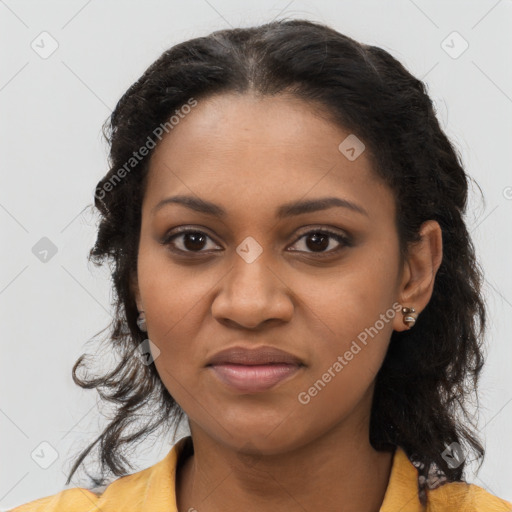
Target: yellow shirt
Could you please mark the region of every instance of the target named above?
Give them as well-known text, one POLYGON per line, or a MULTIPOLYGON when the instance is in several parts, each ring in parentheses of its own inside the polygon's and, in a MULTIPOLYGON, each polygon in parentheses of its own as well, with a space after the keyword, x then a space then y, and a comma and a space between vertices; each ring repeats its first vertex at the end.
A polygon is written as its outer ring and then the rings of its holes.
MULTIPOLYGON (((64 490, 54 495, 38 499, 12 509, 11 512, 177 512, 175 489, 175 481, 176 465, 188 436, 177 442, 163 460, 152 466, 136 473, 119 478, 108 485, 101 494, 96 494, 89 490, 77 487, 64 490)), ((427 491, 428 501, 426 512, 512 512, 512 504, 489 493, 477 485, 460 482, 451 482, 427 491)), ((417 489, 417 469, 399 446, 394 454, 390 477, 380 512, 424 512, 419 501, 417 489)))

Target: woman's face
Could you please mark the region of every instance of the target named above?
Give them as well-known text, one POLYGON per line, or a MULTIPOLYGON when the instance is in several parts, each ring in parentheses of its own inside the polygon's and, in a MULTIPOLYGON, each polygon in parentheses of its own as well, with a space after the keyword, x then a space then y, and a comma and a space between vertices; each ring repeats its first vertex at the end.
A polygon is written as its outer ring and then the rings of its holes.
MULTIPOLYGON (((303 445, 333 429, 346 429, 347 435, 368 437, 367 429, 374 380, 384 358, 393 329, 403 330, 402 314, 397 311, 402 278, 393 193, 373 174, 366 152, 351 134, 321 117, 299 99, 282 96, 260 99, 247 95, 222 95, 200 101, 163 139, 152 155, 143 207, 136 290, 139 310, 145 311, 149 338, 160 352, 154 361, 163 383, 188 416, 192 429, 199 429, 218 442, 238 448, 249 442, 262 453, 273 454, 303 445), (303 366, 280 366, 287 377, 265 389, 257 389, 242 375, 235 385, 222 379, 222 369, 208 366, 209 361, 218 351, 236 346, 255 348, 265 345, 284 350, 299 359, 303 366), (341 204, 324 208, 284 208, 294 204, 326 198, 338 198, 341 204), (179 195, 211 206, 212 214, 175 202, 160 203, 179 195), (178 229, 190 229, 190 234, 178 234, 178 229), (175 233, 175 237, 165 245, 161 242, 175 233), (355 206, 342 206, 344 200, 355 206)), ((234 367, 222 368, 228 374, 234 367)))

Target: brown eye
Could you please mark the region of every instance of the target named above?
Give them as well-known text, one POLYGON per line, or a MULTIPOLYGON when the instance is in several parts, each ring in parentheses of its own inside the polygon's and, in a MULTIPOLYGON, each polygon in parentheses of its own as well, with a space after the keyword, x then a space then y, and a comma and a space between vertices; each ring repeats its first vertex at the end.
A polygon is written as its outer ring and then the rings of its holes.
POLYGON ((205 245, 207 237, 203 233, 196 232, 183 233, 183 244, 186 250, 195 251, 203 249, 205 245))
MULTIPOLYGON (((304 252, 320 256, 333 254, 347 247, 352 245, 350 239, 346 236, 340 233, 331 231, 324 229, 318 229, 303 233, 295 243, 296 245, 302 242, 302 248, 296 249, 292 249, 292 252, 304 252)), ((171 251, 178 254, 195 254, 208 253, 218 247, 207 233, 199 230, 189 229, 180 229, 179 232, 170 233, 161 241, 162 245, 168 246, 171 251)))
POLYGON ((330 242, 329 239, 332 238, 328 235, 321 233, 313 233, 306 236, 306 246, 310 249, 314 251, 323 251, 328 248, 330 242))
POLYGON ((345 246, 350 246, 351 244, 349 239, 345 236, 339 233, 326 230, 313 230, 304 234, 297 240, 296 244, 303 239, 306 239, 302 245, 303 249, 299 249, 299 252, 306 252, 322 254, 329 254, 334 253, 340 250, 345 246))
MULTIPOLYGON (((208 240, 212 239, 205 233, 198 230, 187 229, 167 236, 161 243, 164 245, 169 245, 171 250, 175 252, 187 253, 199 253, 211 249, 208 245, 208 240)), ((217 245, 213 244, 214 248, 217 245)))

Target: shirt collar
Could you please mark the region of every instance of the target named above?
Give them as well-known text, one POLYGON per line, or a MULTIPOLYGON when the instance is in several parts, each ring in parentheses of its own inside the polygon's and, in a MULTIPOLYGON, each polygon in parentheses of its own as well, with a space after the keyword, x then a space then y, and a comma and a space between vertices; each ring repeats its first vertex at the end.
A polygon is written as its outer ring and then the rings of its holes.
POLYGON ((396 446, 394 455, 388 484, 380 511, 381 512, 395 512, 399 510, 407 510, 407 512, 421 512, 424 510, 420 502, 418 494, 418 472, 416 468, 409 459, 405 451, 400 446, 396 446))
MULTIPOLYGON (((132 493, 125 491, 137 489, 142 493, 140 505, 142 510, 150 510, 154 512, 177 512, 176 491, 175 487, 176 481, 176 465, 185 450, 189 450, 191 446, 191 436, 186 436, 178 441, 164 458, 153 466, 141 472, 131 476, 130 483, 126 480, 128 477, 122 478, 111 484, 101 498, 108 499, 109 492, 126 492, 126 496, 132 493), (126 489, 121 485, 115 486, 116 483, 121 484, 125 479, 126 483, 126 489)), ((418 475, 417 470, 401 447, 397 447, 394 452, 392 466, 387 487, 380 512, 395 512, 399 510, 407 510, 407 512, 422 512, 423 509, 419 500, 417 481, 418 475)), ((127 502, 127 510, 135 504, 127 502)))

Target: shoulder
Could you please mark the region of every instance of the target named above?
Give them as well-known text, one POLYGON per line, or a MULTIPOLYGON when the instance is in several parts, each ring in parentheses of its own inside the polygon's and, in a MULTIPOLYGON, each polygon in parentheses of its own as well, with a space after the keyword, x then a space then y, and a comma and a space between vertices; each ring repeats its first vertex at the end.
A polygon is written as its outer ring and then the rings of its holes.
POLYGON ((139 509, 144 497, 150 475, 153 468, 149 468, 142 471, 116 479, 107 486, 90 490, 85 488, 77 487, 63 490, 59 493, 29 502, 8 511, 9 512, 86 512, 100 510, 110 510, 112 506, 119 507, 119 509, 128 512, 139 509), (110 508, 101 508, 106 506, 110 508))
POLYGON ((512 503, 498 497, 490 493, 480 486, 463 482, 449 482, 435 489, 427 491, 428 497, 428 503, 427 512, 440 512, 457 510, 459 512, 512 512, 512 503))
POLYGON ((419 476, 418 467, 422 465, 410 458, 402 447, 397 446, 394 457, 388 486, 380 512, 395 512, 399 510, 410 512, 512 512, 512 503, 496 496, 479 486, 462 481, 448 481, 443 473, 434 464, 428 474, 425 490, 426 496, 422 495, 418 490, 418 484, 423 475, 419 476), (421 504, 426 501, 426 508, 421 504))
POLYGON ((64 490, 56 494, 38 499, 18 506, 7 512, 83 512, 91 509, 98 501, 100 494, 84 488, 77 487, 64 490))
POLYGON ((120 477, 105 487, 89 489, 78 487, 64 490, 56 494, 23 504, 7 512, 86 512, 97 511, 108 512, 112 511, 135 512, 142 510, 173 512, 177 510, 175 499, 175 475, 177 459, 188 441, 186 437, 174 445, 163 459, 152 466, 132 474, 120 477))
POLYGON ((59 493, 29 502, 8 511, 9 512, 88 512, 92 510, 111 510, 111 506, 127 512, 138 510, 145 497, 148 481, 155 467, 151 467, 136 473, 121 477, 113 481, 107 486, 90 490, 85 488, 77 487, 63 490, 59 493))

